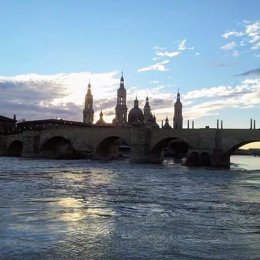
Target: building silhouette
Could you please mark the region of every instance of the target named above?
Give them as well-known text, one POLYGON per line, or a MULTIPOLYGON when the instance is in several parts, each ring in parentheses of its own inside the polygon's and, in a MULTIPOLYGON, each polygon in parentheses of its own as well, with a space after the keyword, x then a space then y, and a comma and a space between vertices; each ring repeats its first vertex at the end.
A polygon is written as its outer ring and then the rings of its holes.
POLYGON ((83 122, 89 124, 93 124, 94 115, 93 102, 93 96, 91 92, 91 85, 89 81, 87 93, 85 97, 85 107, 83 111, 83 122))
POLYGON ((128 115, 128 124, 133 125, 144 125, 144 115, 143 111, 139 108, 139 102, 137 98, 137 96, 134 102, 134 106, 130 111, 128 115))
MULTIPOLYGON (((146 97, 146 101, 143 110, 139 107, 139 102, 137 98, 134 101, 134 106, 127 115, 127 111, 128 109, 126 104, 127 100, 126 98, 127 92, 125 88, 123 71, 120 80, 120 85, 117 91, 117 101, 115 109, 115 117, 112 122, 112 124, 104 121, 102 109, 99 116, 100 116, 95 125, 98 126, 122 127, 137 126, 149 128, 159 128, 159 125, 157 124, 155 115, 152 114, 148 96, 146 97)), ((91 85, 89 82, 87 93, 85 97, 85 107, 83 111, 83 122, 89 125, 93 125, 94 112, 93 103, 93 96, 91 92, 91 85)), ((180 100, 180 94, 178 89, 177 99, 174 105, 173 129, 182 129, 183 127, 182 104, 180 100)), ((170 125, 168 117, 166 117, 164 125, 162 121, 162 128, 169 129, 173 127, 170 125)))
POLYGON ((173 123, 174 129, 182 129, 183 127, 183 123, 182 108, 182 104, 180 100, 180 94, 178 89, 177 98, 177 99, 174 105, 174 114, 173 123))
POLYGON ((113 120, 113 124, 117 126, 126 126, 127 124, 127 115, 126 96, 126 90, 124 86, 124 82, 123 71, 121 77, 120 82, 120 86, 118 90, 117 91, 117 104, 115 108, 115 119, 113 120))

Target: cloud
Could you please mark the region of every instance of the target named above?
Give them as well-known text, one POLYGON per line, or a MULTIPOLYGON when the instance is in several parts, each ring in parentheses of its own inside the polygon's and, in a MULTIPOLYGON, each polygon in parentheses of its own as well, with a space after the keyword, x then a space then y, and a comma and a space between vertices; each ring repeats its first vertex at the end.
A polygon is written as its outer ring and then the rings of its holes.
POLYGON ((166 71, 168 70, 165 65, 169 63, 169 60, 165 60, 163 61, 155 64, 149 65, 149 66, 138 69, 138 72, 153 71, 162 71, 160 72, 166 71))
POLYGON ((219 49, 221 49, 225 50, 225 51, 234 49, 236 47, 236 43, 234 42, 230 42, 226 44, 219 49))
POLYGON ((181 41, 180 42, 178 46, 178 50, 181 51, 190 50, 194 50, 194 47, 187 47, 186 45, 186 41, 188 40, 185 39, 181 41))
POLYGON ((253 76, 260 77, 260 68, 252 70, 250 70, 243 73, 236 75, 239 76, 253 76))
POLYGON ((180 55, 181 52, 179 51, 172 52, 164 51, 166 52, 160 51, 156 51, 156 55, 158 56, 165 57, 169 57, 173 58, 171 57, 175 57, 179 55, 180 55))
POLYGON ((186 39, 180 41, 177 47, 177 50, 173 51, 168 51, 167 48, 158 46, 153 47, 154 52, 156 56, 156 57, 153 58, 153 60, 157 60, 163 57, 173 58, 174 57, 178 56, 183 52, 186 50, 194 50, 194 47, 187 47, 186 44, 186 39))
POLYGON ((100 99, 105 99, 111 97, 115 93, 119 80, 117 77, 117 72, 90 74, 90 72, 82 72, 78 73, 71 73, 67 74, 63 73, 51 75, 28 74, 9 77, 0 76, 0 110, 2 115, 11 116, 10 113, 17 114, 18 118, 25 118, 29 120, 33 119, 54 118, 57 116, 61 118, 65 118, 69 120, 81 120, 84 98, 87 88, 89 78, 91 78, 92 88, 92 92, 94 96, 99 96, 100 99))
POLYGON ((157 80, 153 80, 149 82, 152 84, 158 84, 160 82, 157 80))
POLYGON ((220 110, 227 108, 236 108, 240 109, 252 107, 259 107, 260 101, 260 79, 248 79, 241 81, 239 85, 233 86, 230 85, 226 86, 221 86, 209 88, 205 88, 192 91, 189 92, 184 95, 184 100, 193 100, 190 106, 185 107, 185 117, 188 118, 193 119, 216 114, 220 113, 220 110))
MULTIPOLYGON (((249 50, 254 51, 255 51, 260 49, 260 21, 252 22, 244 20, 242 23, 242 27, 239 31, 237 30, 228 30, 221 36, 226 39, 233 38, 231 39, 235 40, 221 47, 221 49, 226 50, 232 50, 236 47, 243 48, 249 48, 249 50)), ((231 54, 235 57, 239 56, 239 52, 237 49, 236 51, 231 54)))
POLYGON ((252 43, 253 43, 260 40, 260 22, 258 21, 256 22, 255 23, 246 25, 246 27, 245 32, 250 39, 249 42, 252 43))
MULTIPOLYGON (((101 109, 104 111, 104 117, 106 122, 111 122, 114 116, 116 101, 116 95, 119 84, 120 73, 114 72, 90 74, 90 72, 69 73, 65 73, 50 75, 40 75, 34 74, 20 75, 12 77, 0 77, 0 110, 2 115, 12 117, 13 114, 17 114, 18 119, 26 118, 27 120, 53 118, 57 117, 69 120, 81 121, 84 102, 89 76, 91 79, 92 91, 94 98, 95 121, 97 120, 101 109)), ((184 108, 184 118, 189 119, 200 118, 207 115, 211 115, 219 113, 223 108, 238 108, 259 107, 260 101, 260 79, 246 78, 236 85, 224 85, 193 90, 186 93, 181 93, 181 98, 184 108)), ((176 99, 176 93, 173 93, 172 89, 166 85, 159 85, 154 81, 155 86, 149 89, 150 105, 158 120, 158 122, 166 117, 172 118, 174 111, 174 103, 176 99)), ((129 86, 126 79, 127 99, 128 112, 133 106, 133 101, 137 95, 139 99, 141 108, 143 108, 147 94, 147 89, 140 86, 129 86)), ((259 74, 259 69, 257 69, 240 74, 243 76, 250 76, 254 74, 259 74)))
POLYGON ((244 35, 244 32, 230 31, 226 31, 223 35, 222 33, 222 38, 223 36, 226 40, 227 39, 232 36, 236 36, 239 37, 244 35))
POLYGON ((253 46, 250 48, 254 50, 260 49, 260 42, 257 43, 253 46))
POLYGON ((186 41, 186 39, 185 39, 181 41, 178 46, 178 50, 179 50, 181 51, 186 50, 186 45, 185 47, 186 41))
POLYGON ((232 56, 234 57, 238 57, 240 55, 239 51, 235 50, 232 52, 232 56))

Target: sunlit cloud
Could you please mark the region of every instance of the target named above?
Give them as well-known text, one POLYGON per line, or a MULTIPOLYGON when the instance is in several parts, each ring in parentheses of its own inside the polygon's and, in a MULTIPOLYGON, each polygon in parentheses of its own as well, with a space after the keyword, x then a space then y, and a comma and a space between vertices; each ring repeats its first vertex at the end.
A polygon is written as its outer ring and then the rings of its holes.
MULTIPOLYGON (((100 73, 92 74, 88 72, 72 73, 67 74, 43 75, 32 74, 9 77, 0 77, 0 104, 1 114, 8 116, 12 116, 12 114, 17 114, 18 119, 26 118, 27 120, 36 119, 44 119, 57 117, 69 120, 81 121, 84 102, 84 97, 86 93, 89 79, 90 77, 94 99, 95 121, 98 119, 100 111, 103 110, 105 122, 111 122, 115 115, 116 95, 119 85, 120 73, 115 71, 114 72, 100 73)), ((180 94, 184 109, 184 118, 195 119, 210 115, 214 115, 219 113, 226 108, 238 108, 259 107, 260 101, 260 78, 246 78, 236 85, 223 85, 205 88, 200 88, 180 94)), ((139 98, 139 104, 142 109, 145 104, 145 99, 148 94, 152 111, 156 115, 158 122, 162 120, 167 116, 172 119, 174 111, 174 103, 176 99, 176 92, 172 91, 172 87, 167 85, 159 84, 159 80, 153 80, 153 86, 148 89, 141 86, 129 86, 126 79, 125 83, 127 91, 127 102, 128 112, 133 106, 133 102, 136 96, 139 98)), ((241 76, 251 76, 251 74, 257 74, 259 70, 253 70, 241 74, 241 76)))

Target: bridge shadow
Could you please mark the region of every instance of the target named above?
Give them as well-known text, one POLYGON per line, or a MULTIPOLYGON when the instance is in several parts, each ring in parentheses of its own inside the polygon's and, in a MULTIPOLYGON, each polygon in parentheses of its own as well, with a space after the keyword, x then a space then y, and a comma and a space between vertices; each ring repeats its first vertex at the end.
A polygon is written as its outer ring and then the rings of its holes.
POLYGON ((94 159, 103 160, 107 160, 107 161, 111 160, 122 159, 129 159, 130 157, 130 145, 123 139, 117 136, 111 136, 101 141, 98 145, 94 153, 94 159))
POLYGON ((20 157, 22 155, 23 147, 23 143, 20 141, 16 140, 14 141, 8 146, 7 151, 7 155, 10 156, 20 157))
POLYGON ((172 138, 166 138, 161 140, 156 144, 154 146, 150 151, 150 162, 155 163, 159 163, 163 162, 164 159, 168 159, 166 160, 172 159, 174 163, 182 163, 182 161, 186 158, 188 151, 191 147, 187 142, 182 139, 178 138, 174 138, 170 137, 172 138))
POLYGON ((57 136, 58 137, 53 137, 47 140, 40 148, 39 154, 41 158, 58 159, 72 159, 77 158, 77 154, 75 149, 73 147, 72 143, 67 139, 63 137, 57 136))

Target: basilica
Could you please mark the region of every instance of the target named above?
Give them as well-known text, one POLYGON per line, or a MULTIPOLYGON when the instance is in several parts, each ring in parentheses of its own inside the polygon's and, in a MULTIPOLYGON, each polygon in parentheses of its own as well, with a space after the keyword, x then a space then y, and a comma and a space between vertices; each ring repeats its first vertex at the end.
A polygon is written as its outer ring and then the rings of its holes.
MULTIPOLYGON (((125 88, 123 73, 120 80, 120 85, 117 91, 117 103, 115 109, 115 117, 111 124, 106 123, 103 118, 103 113, 101 110, 99 120, 94 124, 97 126, 104 126, 127 127, 131 126, 140 127, 155 128, 159 128, 159 125, 157 124, 155 115, 152 114, 151 109, 149 102, 149 98, 146 96, 146 101, 143 110, 139 107, 139 102, 137 98, 134 101, 134 106, 127 115, 127 109, 126 100, 127 92, 125 88)), ((168 117, 167 116, 164 123, 162 120, 162 128, 170 129, 171 128, 178 129, 182 129, 183 127, 182 104, 180 100, 180 94, 178 90, 177 99, 174 105, 174 109, 173 126, 170 125, 168 117)), ((93 125, 94 117, 93 100, 93 96, 91 92, 91 85, 89 82, 87 92, 85 98, 85 106, 83 112, 83 123, 93 125)))

